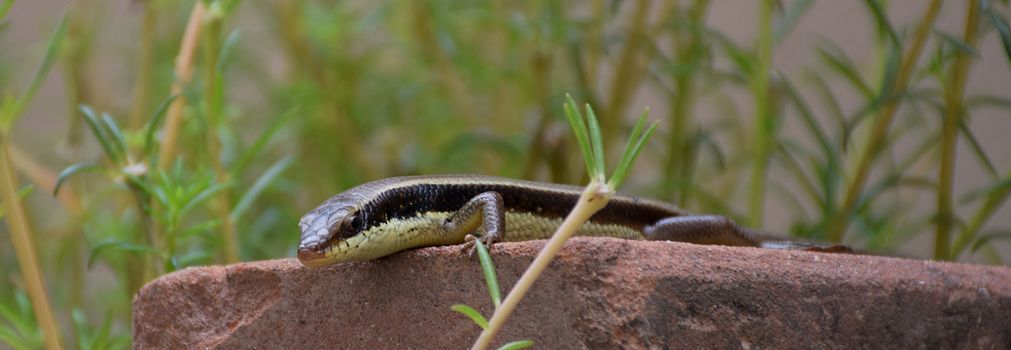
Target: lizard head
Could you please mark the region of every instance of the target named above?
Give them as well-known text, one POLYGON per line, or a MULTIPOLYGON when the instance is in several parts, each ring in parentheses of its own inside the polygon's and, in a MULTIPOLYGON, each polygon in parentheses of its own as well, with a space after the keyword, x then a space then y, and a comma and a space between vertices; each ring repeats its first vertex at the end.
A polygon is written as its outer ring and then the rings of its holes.
POLYGON ((340 195, 336 195, 302 217, 299 224, 301 236, 298 252, 298 257, 302 264, 309 267, 316 267, 330 264, 342 260, 354 260, 346 258, 348 251, 357 246, 363 237, 362 232, 365 220, 364 215, 360 215, 360 201, 340 195))

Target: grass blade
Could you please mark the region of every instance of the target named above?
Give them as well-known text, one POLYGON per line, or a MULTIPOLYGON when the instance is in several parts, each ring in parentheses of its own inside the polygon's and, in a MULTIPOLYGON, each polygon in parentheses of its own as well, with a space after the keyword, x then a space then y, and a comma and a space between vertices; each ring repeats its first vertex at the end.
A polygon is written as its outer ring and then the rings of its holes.
POLYGON ((237 222, 245 212, 268 185, 274 182, 277 177, 293 163, 294 157, 290 155, 278 161, 266 170, 242 196, 233 209, 230 215, 230 219, 237 222))

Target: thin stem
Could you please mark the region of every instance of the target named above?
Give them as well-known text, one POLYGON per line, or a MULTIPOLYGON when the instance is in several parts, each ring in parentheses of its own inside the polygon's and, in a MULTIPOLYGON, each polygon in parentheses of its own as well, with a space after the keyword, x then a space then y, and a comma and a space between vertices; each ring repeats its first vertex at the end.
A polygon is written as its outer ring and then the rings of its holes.
MULTIPOLYGON (((938 259, 949 259, 954 255, 950 248, 950 235, 954 217, 952 199, 954 172, 956 162, 957 134, 960 120, 964 111, 963 100, 968 71, 970 64, 970 57, 966 52, 959 50, 951 68, 949 84, 944 84, 947 88, 945 95, 946 104, 941 143, 941 163, 939 169, 939 185, 937 199, 938 222, 936 227, 934 257, 938 259)), ((968 7, 963 40, 970 47, 976 47, 978 19, 978 9, 979 1, 966 1, 968 7)))
MULTIPOLYGON (((871 169, 884 144, 893 119, 899 106, 899 98, 885 98, 886 103, 877 117, 866 145, 858 161, 858 167, 848 188, 843 204, 835 214, 829 220, 827 238, 833 242, 841 242, 849 224, 849 218, 862 193, 871 169)), ((893 96, 900 96, 905 90, 941 7, 941 0, 933 0, 928 6, 913 36, 913 43, 903 57, 892 91, 893 96)))
MULTIPOLYGON (((216 130, 223 125, 222 114, 223 104, 221 72, 217 64, 220 58, 222 26, 222 15, 213 10, 206 16, 203 45, 204 67, 204 80, 203 103, 205 116, 209 123, 209 127, 206 132, 206 139, 209 160, 215 173, 215 178, 218 183, 227 183, 231 175, 221 162, 221 147, 216 130)), ((221 253, 224 263, 229 264, 238 262, 238 250, 235 229, 235 223, 230 214, 231 210, 231 191, 227 188, 220 191, 216 199, 216 209, 218 217, 222 224, 222 242, 221 253)))
POLYGON ((763 219, 766 181, 768 170, 768 164, 775 136, 776 121, 770 107, 770 100, 772 96, 769 92, 770 76, 772 69, 772 52, 773 38, 771 25, 773 0, 765 0, 760 5, 756 64, 752 71, 752 91, 755 109, 755 121, 754 131, 755 153, 750 187, 749 206, 749 222, 752 227, 761 227, 763 219))
POLYGON ((6 214, 5 219, 9 228, 11 240, 32 306, 37 322, 42 330, 46 349, 62 349, 60 337, 51 307, 43 275, 38 260, 27 215, 16 193, 18 186, 16 176, 8 154, 8 139, 4 135, 0 141, 0 194, 6 214))
POLYGON ((607 105, 607 113, 602 116, 601 127, 605 134, 603 140, 606 145, 621 131, 620 125, 621 115, 636 88, 643 69, 640 54, 641 48, 645 39, 645 33, 651 1, 636 1, 632 19, 627 32, 625 45, 620 55, 610 86, 610 100, 607 105))
POLYGON ((144 120, 143 116, 147 112, 151 96, 150 90, 151 80, 154 64, 154 50, 155 32, 157 20, 156 4, 150 1, 141 3, 144 8, 144 15, 142 19, 141 30, 138 46, 136 77, 133 84, 133 102, 128 117, 128 125, 131 129, 136 130, 142 127, 144 120))
MULTIPOLYGON (((671 133, 668 139, 668 152, 663 184, 663 198, 670 198, 682 206, 690 206, 693 168, 695 150, 691 149, 690 132, 694 127, 691 113, 694 109, 696 101, 695 82, 698 73, 694 69, 691 73, 683 72, 674 76, 675 88, 671 101, 670 117, 671 133)), ((694 28, 690 28, 685 35, 678 26, 671 35, 671 46, 679 64, 698 64, 702 54, 702 38, 694 28)), ((709 6, 709 1, 703 0, 695 3, 689 14, 689 19, 692 26, 702 26, 709 6)), ((670 17, 678 19, 677 11, 681 9, 676 4, 668 12, 670 17)))
POLYGON ((165 118, 164 137, 159 155, 159 167, 163 169, 172 164, 174 160, 179 130, 182 122, 182 112, 187 100, 183 93, 185 86, 189 84, 192 76, 192 66, 193 58, 200 35, 204 15, 206 11, 204 2, 198 0, 194 5, 189 19, 175 64, 175 80, 171 89, 171 94, 178 97, 171 104, 165 118))
POLYGON ((606 205, 613 192, 601 183, 591 182, 583 192, 574 208, 521 277, 489 321, 489 325, 479 336, 472 349, 487 349, 494 336, 500 331, 506 320, 532 285, 570 237, 574 235, 580 226, 606 205))

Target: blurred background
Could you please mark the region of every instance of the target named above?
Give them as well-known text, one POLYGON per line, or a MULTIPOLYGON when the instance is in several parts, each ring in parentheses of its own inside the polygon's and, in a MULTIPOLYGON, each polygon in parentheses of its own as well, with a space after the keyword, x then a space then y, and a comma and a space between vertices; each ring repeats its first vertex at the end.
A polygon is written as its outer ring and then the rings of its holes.
POLYGON ((339 1, 0 1, 0 190, 5 224, 0 229, 0 348, 32 349, 57 343, 81 349, 130 347, 130 298, 146 281, 183 267, 293 257, 299 216, 333 194, 368 180, 407 174, 478 173, 582 185, 584 168, 560 108, 567 93, 596 109, 611 154, 621 151, 632 122, 647 108, 660 127, 637 162, 623 191, 669 201, 693 212, 728 215, 743 224, 801 238, 844 243, 876 254, 1005 265, 1011 256, 1011 210, 1005 202, 1011 189, 1011 50, 1007 1, 652 1, 339 1))

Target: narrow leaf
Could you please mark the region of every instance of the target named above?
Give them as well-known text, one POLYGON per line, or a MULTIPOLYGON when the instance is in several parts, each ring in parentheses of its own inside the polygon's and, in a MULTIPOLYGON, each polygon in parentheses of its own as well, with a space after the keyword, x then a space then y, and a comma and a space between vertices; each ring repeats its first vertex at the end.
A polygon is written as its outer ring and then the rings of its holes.
POLYGON ((487 249, 481 241, 480 238, 474 241, 482 270, 490 296, 496 309, 498 309, 501 303, 501 294, 497 279, 495 268, 487 249))
POLYGON ((630 166, 635 160, 648 139, 649 139, 656 128, 659 122, 654 122, 638 140, 635 145, 628 162, 629 165, 620 173, 615 173, 609 181, 612 188, 617 188, 623 182, 628 170, 630 166))
POLYGON ((259 157, 262 150, 273 137, 280 128, 294 116, 299 112, 299 109, 293 108, 272 121, 270 125, 260 134, 248 149, 244 151, 238 161, 232 167, 231 172, 234 174, 240 174, 244 173, 246 169, 253 159, 259 157))
POLYGON ((591 149, 593 153, 594 161, 596 167, 594 173, 590 176, 595 179, 602 179, 605 173, 605 169, 603 140, 598 120, 592 108, 589 104, 585 104, 585 107, 587 115, 587 123, 589 128, 591 149))
POLYGON ((959 130, 960 132, 968 143, 973 154, 982 165, 989 175, 993 178, 999 177, 999 173, 989 156, 986 154, 975 135, 969 127, 966 118, 958 118, 959 126, 959 130))
POLYGON ((531 340, 521 340, 519 341, 514 341, 503 345, 497 350, 514 350, 521 349, 533 346, 534 342, 531 340))
POLYGON ((988 18, 998 32, 1007 59, 1011 63, 1011 30, 1009 30, 1008 19, 988 6, 984 10, 988 18))
POLYGON ((285 170, 293 163, 294 157, 290 155, 281 159, 266 170, 242 196, 233 209, 230 217, 233 221, 237 221, 241 218, 243 214, 268 185, 269 185, 285 170))
POLYGON ((874 98, 875 94, 859 74, 851 60, 837 47, 828 42, 828 48, 820 44, 816 49, 819 55, 828 66, 849 81, 851 85, 861 92, 864 97, 869 100, 874 98))
POLYGON ((160 256, 160 252, 150 246, 123 241, 115 239, 109 239, 101 242, 92 247, 88 260, 87 266, 91 268, 95 260, 99 255, 108 250, 121 251, 125 252, 138 253, 152 254, 160 256))
POLYGON ((488 325, 488 322, 484 316, 474 309, 466 305, 460 304, 456 304, 451 306, 451 310, 458 312, 468 317, 476 324, 483 329, 487 329, 488 325))
POLYGON ((946 42, 952 45, 960 51, 976 59, 980 58, 978 51, 973 47, 961 39, 954 36, 943 31, 937 30, 936 29, 932 31, 946 42))
POLYGON ((873 15, 879 31, 885 33, 891 43, 895 46, 901 46, 899 40, 898 36, 894 28, 890 22, 885 11, 877 0, 864 0, 865 3, 871 11, 873 15))
POLYGON ((154 136, 169 107, 175 99, 179 97, 179 95, 174 95, 169 97, 161 103, 152 118, 147 127, 144 145, 144 154, 147 156, 151 156, 157 154, 154 151, 154 136))
POLYGON ((810 7, 813 2, 812 0, 799 0, 794 2, 785 9, 783 13, 774 24, 773 32, 774 42, 779 44, 793 30, 799 20, 800 20, 810 7))
POLYGON ((1002 231, 991 231, 983 234, 973 242, 971 249, 971 252, 974 253, 980 248, 994 240, 1011 240, 1011 231, 1006 230, 1002 231))
POLYGON ((125 165, 116 148, 112 143, 102 123, 95 114, 95 111, 88 106, 83 105, 78 108, 83 114, 86 121, 93 133, 105 152, 107 157, 115 164, 119 166, 125 165))
POLYGON ((94 171, 102 168, 98 165, 93 163, 78 163, 70 166, 64 169, 58 176, 54 187, 53 194, 54 198, 58 193, 63 184, 70 176, 80 172, 85 172, 94 171))
POLYGON ((191 198, 179 209, 178 214, 183 215, 193 208, 209 199, 217 193, 231 186, 233 182, 228 182, 224 183, 217 183, 204 189, 191 198))
POLYGON ((46 51, 40 64, 37 68, 29 83, 28 87, 17 99, 12 110, 7 116, 0 116, 7 118, 1 121, 5 126, 9 126, 14 121, 13 119, 19 117, 28 104, 34 97, 40 87, 44 77, 48 74, 50 68, 60 48, 67 29, 67 15, 63 15, 55 31, 49 39, 46 51))
POLYGON ((566 102, 563 106, 565 114, 576 136, 577 141, 580 146, 584 159, 584 163, 587 168, 587 175, 592 178, 594 174, 596 167, 590 146, 589 138, 583 118, 579 111, 578 106, 569 94, 566 94, 566 102))
POLYGON ((111 138, 112 144, 116 148, 118 153, 123 156, 125 162, 126 159, 127 151, 126 142, 121 130, 116 123, 108 113, 103 112, 101 116, 103 124, 108 133, 111 138))

